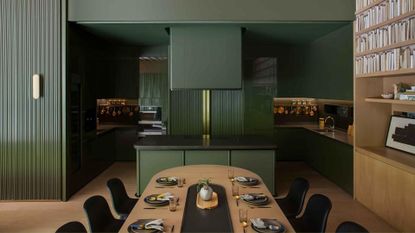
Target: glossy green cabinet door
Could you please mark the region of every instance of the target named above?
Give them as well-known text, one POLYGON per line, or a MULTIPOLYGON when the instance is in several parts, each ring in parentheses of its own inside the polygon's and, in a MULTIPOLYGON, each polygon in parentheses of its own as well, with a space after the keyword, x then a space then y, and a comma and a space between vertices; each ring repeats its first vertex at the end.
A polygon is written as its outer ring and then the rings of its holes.
POLYGON ((275 187, 275 174, 276 156, 276 152, 273 150, 231 150, 231 166, 243 168, 251 171, 255 173, 261 177, 268 188, 274 196, 276 192, 275 187))
POLYGON ((240 26, 200 25, 195 26, 191 25, 177 25, 170 28, 170 88, 175 89, 240 89, 242 86, 242 34, 240 26))
POLYGON ((184 164, 184 151, 137 151, 137 178, 138 176, 137 183, 138 181, 137 187, 138 193, 142 193, 153 176, 155 174, 163 170, 174 167, 183 166, 184 164))
POLYGON ((227 166, 229 163, 229 151, 211 150, 206 151, 200 150, 187 150, 189 151, 185 151, 185 165, 189 165, 208 164, 219 165, 223 165, 227 166))

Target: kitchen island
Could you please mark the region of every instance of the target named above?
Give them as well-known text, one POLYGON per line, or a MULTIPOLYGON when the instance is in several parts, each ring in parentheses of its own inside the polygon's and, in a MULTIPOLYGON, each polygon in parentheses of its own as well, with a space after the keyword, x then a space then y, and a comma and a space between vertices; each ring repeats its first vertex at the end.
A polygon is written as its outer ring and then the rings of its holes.
POLYGON ((137 193, 141 194, 154 174, 166 169, 179 166, 203 164, 225 165, 244 168, 252 171, 261 176, 268 189, 275 195, 276 190, 275 185, 275 177, 276 155, 277 145, 273 139, 261 136, 244 136, 222 137, 214 137, 209 139, 205 139, 195 136, 148 136, 136 142, 134 146, 137 151, 137 193))

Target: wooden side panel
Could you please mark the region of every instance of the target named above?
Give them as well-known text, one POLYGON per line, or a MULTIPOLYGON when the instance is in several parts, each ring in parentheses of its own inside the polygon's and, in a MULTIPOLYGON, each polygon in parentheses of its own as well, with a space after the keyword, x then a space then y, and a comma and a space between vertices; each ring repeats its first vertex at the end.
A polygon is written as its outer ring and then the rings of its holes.
POLYGON ((415 175, 394 167, 390 165, 359 152, 355 152, 355 195, 356 199, 392 225, 400 231, 411 232, 415 232, 415 223, 414 219, 415 213, 415 202, 413 199, 415 196, 415 175))

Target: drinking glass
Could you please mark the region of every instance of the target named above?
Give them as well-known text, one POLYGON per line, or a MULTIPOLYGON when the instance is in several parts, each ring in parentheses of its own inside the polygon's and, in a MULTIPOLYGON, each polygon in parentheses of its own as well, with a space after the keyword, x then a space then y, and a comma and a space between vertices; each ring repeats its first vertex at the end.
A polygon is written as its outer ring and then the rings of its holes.
POLYGON ((237 185, 233 185, 232 188, 232 196, 235 198, 239 198, 239 186, 237 185))
POLYGON ((239 217, 240 223, 241 223, 243 227, 246 227, 247 226, 248 218, 248 210, 246 209, 239 209, 239 217))
POLYGON ((183 187, 183 178, 179 177, 177 179, 177 187, 183 187))
POLYGON ((172 212, 176 211, 177 207, 177 199, 176 197, 173 197, 169 198, 169 210, 172 212))
POLYGON ((233 168, 229 168, 228 171, 228 178, 232 181, 234 178, 234 169, 233 168))

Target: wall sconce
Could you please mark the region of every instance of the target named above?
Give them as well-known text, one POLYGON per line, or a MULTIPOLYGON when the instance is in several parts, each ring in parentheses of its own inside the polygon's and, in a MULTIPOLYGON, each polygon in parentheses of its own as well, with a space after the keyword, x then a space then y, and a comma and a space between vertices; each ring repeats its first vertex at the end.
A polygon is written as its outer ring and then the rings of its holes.
POLYGON ((32 77, 32 89, 33 99, 37 100, 38 99, 40 98, 41 79, 40 74, 34 74, 32 77))

